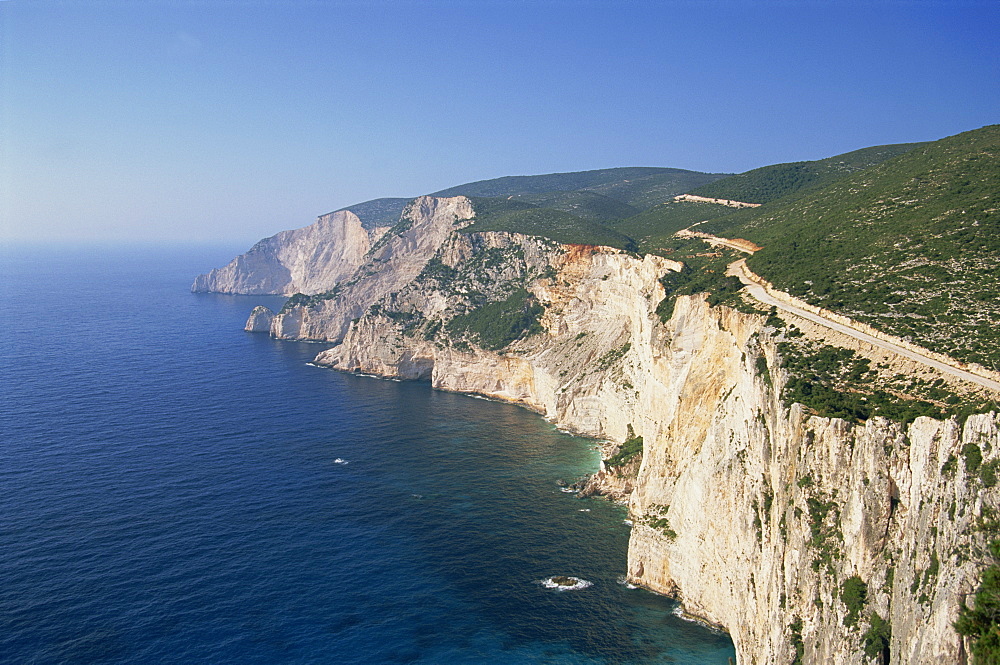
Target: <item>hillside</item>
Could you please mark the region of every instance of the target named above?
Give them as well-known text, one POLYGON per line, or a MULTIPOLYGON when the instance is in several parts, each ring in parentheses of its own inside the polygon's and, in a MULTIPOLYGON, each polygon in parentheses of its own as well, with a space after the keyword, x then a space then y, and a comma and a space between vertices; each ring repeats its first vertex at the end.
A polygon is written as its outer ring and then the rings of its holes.
POLYGON ((634 244, 631 238, 601 223, 575 215, 553 207, 534 207, 517 199, 481 199, 473 198, 473 205, 476 212, 475 222, 462 230, 467 233, 493 231, 503 231, 543 237, 567 244, 601 245, 634 250, 634 244))
POLYGON ((748 261, 748 265, 775 285, 818 306, 829 308, 958 359, 993 366, 1000 363, 1000 338, 994 324, 1000 317, 1000 162, 1000 126, 989 126, 920 146, 884 162, 797 197, 787 197, 755 210, 734 212, 705 227, 723 235, 747 238, 765 247, 748 261))
POLYGON ((633 250, 637 248, 632 236, 614 227, 617 222, 640 214, 650 205, 669 200, 674 196, 698 185, 718 179, 724 175, 702 173, 673 169, 639 168, 621 168, 538 176, 516 176, 458 186, 435 195, 465 195, 473 198, 476 215, 475 221, 466 231, 506 231, 543 236, 561 242, 575 244, 599 244, 633 250))
POLYGON ((803 189, 822 186, 847 175, 866 169, 925 144, 921 143, 909 143, 869 147, 825 159, 770 165, 728 177, 694 189, 689 193, 706 197, 730 199, 754 203, 767 203, 803 189))
MULTIPOLYGON (((885 161, 923 144, 913 143, 871 147, 819 160, 773 165, 722 178, 684 193, 763 204, 775 201, 784 201, 885 161)), ((723 220, 710 228, 725 227, 756 216, 756 210, 739 210, 714 204, 667 201, 633 216, 608 223, 615 230, 632 238, 640 249, 648 252, 672 246, 671 236, 676 232, 697 223, 713 220, 723 220)))
POLYGON ((711 174, 671 168, 643 167, 622 167, 618 168, 527 176, 510 176, 468 183, 441 190, 430 195, 440 197, 462 196, 477 197, 502 197, 533 194, 587 190, 642 208, 648 206, 645 202, 651 198, 656 199, 650 205, 672 195, 690 190, 718 179, 725 174, 711 174))
MULTIPOLYGON (((492 198, 523 203, 517 210, 536 209, 537 213, 523 213, 498 219, 491 216, 483 221, 482 230, 507 230, 538 234, 565 242, 593 243, 605 241, 619 247, 631 246, 631 241, 619 232, 601 227, 600 223, 631 217, 656 204, 668 200, 675 195, 706 184, 725 176, 671 168, 645 167, 624 167, 586 171, 525 176, 510 176, 462 184, 431 194, 437 197, 465 196, 481 199, 477 217, 487 212, 490 216, 496 207, 485 200, 492 198)), ((341 208, 357 215, 365 228, 390 227, 397 223, 411 198, 381 198, 341 208)))

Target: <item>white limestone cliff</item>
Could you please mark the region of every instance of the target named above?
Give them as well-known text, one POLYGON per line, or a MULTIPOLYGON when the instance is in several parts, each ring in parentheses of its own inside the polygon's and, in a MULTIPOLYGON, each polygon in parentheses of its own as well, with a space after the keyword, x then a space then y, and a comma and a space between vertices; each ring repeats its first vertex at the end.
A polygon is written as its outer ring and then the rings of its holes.
POLYGON ((297 293, 314 294, 329 290, 342 280, 355 272, 372 246, 388 228, 365 229, 357 216, 351 211, 344 210, 320 216, 314 224, 303 228, 281 232, 254 245, 248 252, 237 257, 227 265, 197 277, 192 287, 192 292, 208 292, 257 295, 267 294, 286 295, 297 293))
MULTIPOLYGON (((978 528, 1000 505, 997 488, 985 486, 973 468, 970 445, 991 465, 1000 453, 1000 418, 995 414, 972 416, 964 423, 920 418, 907 427, 876 417, 863 424, 811 416, 799 405, 785 406, 779 397, 785 378, 775 344, 782 330, 766 326, 766 317, 708 305, 703 296, 678 297, 671 320, 662 323, 656 309, 665 296, 659 277, 681 265, 655 256, 640 257, 613 248, 567 245, 517 234, 457 232, 473 214, 468 200, 423 197, 406 214, 412 224, 380 242, 363 265, 332 294, 314 302, 301 301, 273 318, 273 336, 333 342, 315 361, 338 369, 429 381, 438 389, 475 393, 524 405, 568 430, 621 443, 630 430, 644 439, 643 455, 619 470, 630 479, 603 468, 605 482, 621 494, 631 489, 629 508, 635 524, 630 541, 628 568, 631 581, 679 598, 688 612, 731 632, 740 664, 817 663, 868 664, 861 639, 875 613, 891 625, 890 663, 963 663, 966 648, 951 626, 963 596, 973 591, 983 564, 984 536, 978 528), (487 302, 498 302, 523 290, 525 306, 542 304, 541 330, 497 351, 486 348, 451 323, 487 302), (867 586, 867 600, 852 623, 843 597, 845 584, 854 578, 867 586)), ((842 340, 817 325, 796 322, 808 337, 837 345, 842 340)))
POLYGON ((245 326, 245 332, 270 332, 271 326, 274 316, 274 312, 269 308, 265 306, 257 306, 252 311, 245 326))
POLYGON ((466 197, 440 198, 425 196, 416 199, 403 213, 401 222, 372 247, 365 259, 345 281, 338 283, 334 296, 321 300, 313 307, 297 307, 278 313, 272 325, 272 334, 278 338, 340 341, 352 319, 359 317, 379 298, 399 290, 412 281, 421 271, 429 258, 435 254, 446 238, 470 220, 474 215, 471 204, 466 197))

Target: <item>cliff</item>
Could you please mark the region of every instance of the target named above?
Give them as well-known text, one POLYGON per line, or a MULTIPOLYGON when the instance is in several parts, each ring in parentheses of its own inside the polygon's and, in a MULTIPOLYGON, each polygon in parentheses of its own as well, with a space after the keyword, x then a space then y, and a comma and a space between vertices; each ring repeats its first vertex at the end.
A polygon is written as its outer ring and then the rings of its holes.
POLYGON ((474 216, 471 204, 465 197, 439 198, 425 196, 418 198, 404 211, 400 221, 369 249, 349 278, 337 284, 328 296, 311 303, 311 307, 291 307, 275 316, 271 333, 280 338, 340 341, 352 320, 361 316, 376 301, 403 288, 415 279, 448 237, 474 216))
POLYGON ((466 233, 461 230, 474 213, 467 198, 417 200, 350 276, 321 298, 292 300, 271 322, 272 336, 333 342, 315 361, 337 369, 432 381, 434 388, 475 393, 520 404, 577 433, 625 443, 612 468, 603 466, 597 482, 627 500, 635 526, 630 540, 628 568, 631 581, 679 598, 688 612, 729 630, 741 663, 918 663, 963 662, 965 648, 952 627, 962 595, 974 591, 984 560, 984 523, 990 523, 1000 501, 995 486, 1000 424, 996 414, 971 416, 964 422, 919 418, 908 427, 876 416, 861 424, 810 415, 801 405, 785 405, 779 397, 787 377, 777 345, 794 334, 866 353, 888 372, 919 373, 911 361, 893 358, 803 320, 778 321, 723 306, 710 307, 703 294, 678 297, 668 321, 662 321, 663 276, 682 267, 677 261, 604 247, 569 245, 514 233, 466 233))
POLYGON ((984 464, 993 465, 999 443, 997 414, 971 416, 964 425, 921 417, 908 427, 877 417, 859 425, 809 415, 800 405, 784 406, 778 397, 784 379, 773 341, 780 333, 729 309, 712 310, 691 300, 679 304, 667 353, 671 377, 684 380, 664 405, 658 435, 649 437, 630 507, 635 524, 629 547, 629 577, 643 586, 681 598, 687 610, 731 631, 741 663, 866 663, 885 653, 889 663, 962 663, 966 650, 952 627, 961 600, 976 587, 986 543, 979 527, 997 506, 998 494, 978 473, 984 464), (884 619, 892 632, 885 645, 876 640, 871 627, 884 619), (767 376, 758 371, 756 357, 766 358, 767 376), (870 639, 868 656, 864 653, 866 633, 870 639))
POLYGON ((386 231, 387 227, 365 229, 355 213, 345 210, 322 215, 314 224, 303 228, 281 232, 257 243, 248 252, 237 257, 227 265, 197 277, 191 291, 257 295, 262 294, 290 295, 294 293, 314 294, 329 290, 342 280, 355 272, 374 243, 386 231))
POLYGON ((252 311, 245 326, 245 332, 270 332, 271 326, 273 321, 274 315, 273 311, 264 306, 257 306, 252 311))

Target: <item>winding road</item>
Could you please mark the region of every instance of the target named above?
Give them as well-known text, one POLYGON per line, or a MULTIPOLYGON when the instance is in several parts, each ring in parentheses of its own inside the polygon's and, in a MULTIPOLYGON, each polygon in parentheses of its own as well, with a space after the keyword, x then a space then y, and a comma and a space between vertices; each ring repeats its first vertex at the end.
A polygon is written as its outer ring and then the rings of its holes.
POLYGON ((745 265, 745 258, 728 265, 727 274, 738 276, 752 297, 763 303, 816 323, 887 351, 908 358, 965 381, 971 382, 1000 393, 1000 382, 978 375, 955 366, 871 335, 851 327, 782 301, 769 294, 762 284, 752 279, 745 265))

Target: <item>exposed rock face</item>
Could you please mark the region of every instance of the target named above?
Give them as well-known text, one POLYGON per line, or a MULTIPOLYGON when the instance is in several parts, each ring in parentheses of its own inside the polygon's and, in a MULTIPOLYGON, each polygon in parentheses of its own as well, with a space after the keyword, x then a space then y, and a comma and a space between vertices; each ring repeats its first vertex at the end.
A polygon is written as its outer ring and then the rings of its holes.
MULTIPOLYGON (((888 653, 892 663, 961 663, 966 651, 952 627, 962 595, 973 591, 983 564, 984 537, 976 527, 1000 506, 997 489, 982 481, 976 467, 996 464, 1000 450, 1000 416, 971 416, 965 424, 921 418, 907 427, 876 417, 862 425, 808 415, 800 405, 784 406, 778 396, 785 379, 775 347, 782 330, 765 326, 766 317, 708 305, 701 295, 678 298, 671 320, 663 324, 655 312, 664 295, 659 277, 681 265, 655 256, 638 257, 612 248, 566 245, 511 233, 458 233, 472 213, 468 200, 422 198, 406 213, 411 223, 377 245, 366 262, 327 299, 290 308, 273 319, 272 335, 334 342, 315 362, 344 370, 430 380, 437 389, 477 393, 522 404, 567 429, 621 443, 630 431, 644 439, 642 458, 594 482, 629 499, 634 526, 629 549, 629 579, 654 590, 679 596, 688 611, 731 631, 740 664, 791 664, 801 648, 803 663, 867 664, 862 638, 875 612, 892 626, 888 653), (540 304, 545 313, 514 342, 494 350, 470 323, 470 316, 499 303, 527 316, 540 304), (867 585, 867 600, 852 609, 845 602, 845 585, 867 585)), ((815 325, 800 325, 807 336, 837 344, 836 336, 815 325)))
POLYGON ((385 227, 367 230, 355 214, 345 210, 321 216, 314 224, 303 228, 281 232, 259 242, 246 253, 237 257, 227 265, 197 277, 192 287, 192 292, 209 292, 258 295, 266 294, 287 295, 298 293, 314 294, 329 290, 342 280, 354 273, 375 241, 386 231, 385 227))
POLYGON ((314 308, 297 307, 276 316, 272 328, 274 336, 286 339, 306 339, 340 341, 352 319, 359 317, 376 301, 386 295, 396 292, 414 280, 449 235, 466 224, 474 215, 471 203, 464 197, 442 199, 425 196, 417 199, 404 211, 400 224, 371 248, 370 253, 353 273, 351 278, 338 285, 336 296, 320 301, 314 308))
POLYGON ((257 306, 252 311, 245 326, 245 331, 250 332, 270 332, 270 330, 274 314, 272 310, 265 306, 257 306))
POLYGON ((687 300, 671 322, 675 332, 668 351, 671 376, 685 378, 670 400, 663 404, 660 436, 649 438, 630 509, 636 521, 629 548, 629 578, 651 589, 680 597, 689 611, 730 629, 741 663, 789 663, 795 656, 793 625, 800 621, 804 663, 867 663, 861 640, 873 611, 892 625, 890 652, 892 663, 959 663, 964 645, 952 627, 962 595, 975 590, 984 543, 975 523, 998 505, 998 498, 963 461, 963 445, 976 444, 988 464, 1000 445, 997 414, 970 417, 963 429, 955 422, 920 418, 908 428, 878 417, 858 426, 841 420, 808 416, 799 404, 786 409, 776 397, 783 378, 767 331, 749 317, 725 310, 713 311, 687 300), (844 583, 854 575, 867 584, 868 598, 853 626, 843 599, 844 583), (755 372, 753 360, 764 354, 776 387, 755 372), (673 536, 648 524, 658 517, 667 517, 673 536))

